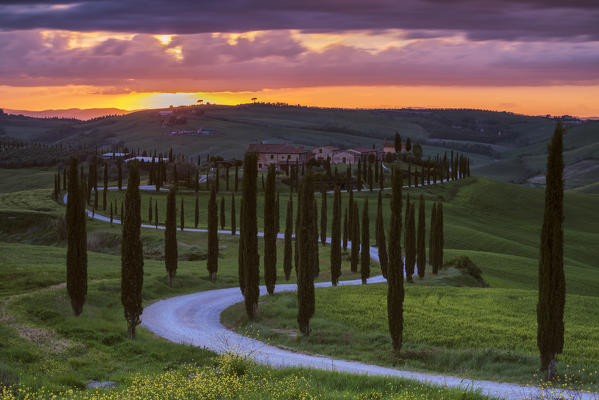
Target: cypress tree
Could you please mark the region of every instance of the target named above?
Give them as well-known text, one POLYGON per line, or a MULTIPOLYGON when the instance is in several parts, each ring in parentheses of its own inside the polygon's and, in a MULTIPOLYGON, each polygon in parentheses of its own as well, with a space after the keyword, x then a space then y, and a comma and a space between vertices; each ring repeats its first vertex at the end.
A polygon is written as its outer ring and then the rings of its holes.
POLYGON ((286 224, 284 240, 284 259, 283 266, 286 280, 290 279, 292 267, 292 246, 293 224, 293 196, 294 195, 290 194, 288 202, 286 220, 286 224))
POLYGON ((122 182, 123 178, 122 173, 122 164, 121 160, 118 160, 117 164, 117 168, 118 174, 117 173, 118 185, 118 190, 121 191, 122 189, 122 182))
POLYGON ((236 165, 235 168, 235 176, 234 187, 234 191, 237 192, 238 190, 238 184, 239 180, 238 175, 238 165, 236 165))
POLYGON ((368 164, 367 179, 369 187, 369 190, 372 192, 374 189, 374 179, 373 174, 372 163, 369 162, 368 164))
POLYGON ((333 286, 337 286, 338 281, 341 274, 341 195, 338 187, 336 187, 333 202, 333 215, 331 241, 331 254, 330 258, 331 270, 331 281, 333 286))
POLYGON ((388 258, 387 253, 385 233, 383 216, 382 205, 382 191, 379 191, 378 200, 377 215, 376 238, 378 250, 379 264, 380 264, 383 277, 387 278, 388 262, 388 258))
POLYGON ((167 198, 166 211, 165 234, 165 265, 167 273, 169 286, 171 286, 176 273, 178 260, 178 247, 176 235, 177 228, 176 225, 176 187, 170 186, 167 198))
POLYGON ((316 253, 314 259, 314 278, 316 279, 319 275, 320 269, 319 271, 320 263, 319 265, 318 243, 319 239, 318 222, 318 209, 316 199, 315 197, 313 202, 314 220, 314 229, 313 234, 314 242, 314 248, 316 253))
POLYGON ((113 220, 113 204, 111 201, 110 206, 110 225, 112 228, 113 220))
POLYGON ((443 209, 442 202, 437 203, 436 222, 436 231, 437 229, 436 237, 436 258, 437 268, 436 266, 437 271, 443 267, 443 257, 444 243, 443 220, 443 209))
POLYGON ((124 222, 125 211, 124 207, 124 203, 125 202, 121 201, 120 219, 120 223, 123 224, 124 222))
POLYGON ((243 193, 243 205, 242 210, 243 222, 241 226, 241 234, 243 238, 243 269, 244 291, 246 313, 250 319, 254 318, 256 314, 259 294, 259 260, 257 236, 256 194, 257 180, 257 154, 248 152, 245 157, 244 166, 244 171, 242 187, 243 193))
MULTIPOLYGON (((357 174, 357 188, 358 192, 360 192, 362 188, 362 161, 360 160, 358 161, 357 174)), ((355 223, 359 223, 359 220, 358 222, 355 223)))
POLYGON ((245 248, 245 244, 243 232, 244 216, 244 208, 243 197, 240 204, 240 232, 238 252, 238 265, 239 285, 242 295, 244 295, 245 289, 245 264, 244 260, 245 248))
POLYGON ((301 202, 299 226, 298 232, 299 252, 299 262, 297 273, 298 316, 297 318, 300 330, 304 336, 309 336, 310 331, 309 322, 314 313, 315 306, 314 289, 314 283, 315 257, 317 249, 315 249, 316 244, 314 231, 317 231, 317 227, 314 223, 314 213, 315 209, 314 205, 313 180, 310 169, 301 186, 301 202))
POLYGON ((196 195, 195 202, 194 222, 194 228, 197 229, 199 224, 199 197, 200 196, 196 195))
POLYGON ((218 164, 216 166, 215 186, 217 194, 220 190, 220 186, 219 188, 220 181, 220 170, 218 164))
POLYGON ((157 230, 158 227, 158 209, 157 202, 154 203, 155 207, 154 214, 155 222, 155 226, 157 230))
POLYGON ((230 167, 228 164, 225 168, 225 175, 226 189, 227 193, 229 191, 230 173, 230 167))
POLYGON ((265 189, 264 206, 264 278, 268 293, 273 295, 276 281, 276 230, 275 212, 276 204, 275 181, 275 169, 272 164, 268 169, 265 189))
POLYGON ((216 183, 212 187, 208 204, 208 245, 207 268, 211 282, 215 282, 218 269, 218 255, 219 251, 218 244, 218 213, 216 195, 216 183))
POLYGON ((354 201, 353 205, 352 216, 353 214, 352 220, 353 220, 351 228, 352 228, 351 243, 351 271, 356 273, 359 260, 360 244, 360 232, 359 213, 357 204, 354 201))
POLYGON ((148 211, 148 220, 150 224, 151 224, 153 220, 152 215, 153 208, 152 207, 152 199, 151 196, 149 200, 148 211))
POLYGON ((220 221, 221 229, 224 230, 226 222, 225 209, 225 198, 221 196, 220 218, 220 221))
POLYGON ((435 202, 432 207, 431 216, 430 228, 429 239, 429 262, 432 267, 432 271, 434 275, 438 275, 438 269, 437 265, 436 258, 438 254, 436 249, 437 245, 437 235, 438 233, 436 225, 437 219, 436 215, 437 213, 437 206, 435 202))
POLYGON ((66 209, 67 249, 66 265, 67 291, 69 295, 73 311, 76 316, 81 314, 87 291, 87 249, 86 218, 84 188, 80 186, 80 180, 78 174, 78 160, 71 156, 70 163, 68 185, 68 193, 66 209))
POLYGON ((129 174, 127 188, 125 196, 125 201, 127 208, 124 217, 121 251, 122 268, 121 291, 121 298, 124 309, 124 313, 128 326, 128 335, 131 339, 135 338, 135 328, 140 322, 140 316, 142 312, 143 260, 143 253, 142 244, 140 238, 141 220, 140 205, 141 201, 139 189, 139 183, 140 179, 138 161, 133 161, 129 166, 129 174))
POLYGON ((343 250, 347 250, 348 238, 349 234, 348 229, 348 210, 347 207, 344 211, 343 231, 343 250))
POLYGON ((401 148, 401 138, 399 133, 395 133, 394 142, 395 153, 400 153, 402 149, 401 148))
POLYGON ((108 181, 108 167, 107 163, 104 163, 103 190, 103 210, 105 211, 107 208, 107 201, 108 181))
POLYGON ((540 239, 540 252, 538 272, 539 287, 537 309, 537 345, 540 353, 541 369, 546 375, 547 379, 553 379, 555 374, 555 356, 563 352, 564 338, 564 311, 566 290, 563 263, 563 221, 564 217, 563 204, 563 141, 564 129, 560 121, 558 121, 548 150, 543 224, 540 239))
POLYGON ((322 191, 321 199, 320 234, 320 239, 322 244, 324 245, 326 244, 327 226, 327 196, 326 189, 322 191))
POLYGON ((417 234, 417 262, 418 276, 422 279, 425 275, 426 264, 425 229, 425 223, 426 225, 425 216, 425 202, 424 197, 421 193, 419 203, 418 231, 417 234))
MULTIPOLYGON (((181 198, 180 209, 180 228, 182 232, 184 229, 184 200, 185 199, 181 198)), ((175 187, 176 189, 176 185, 175 183, 175 187)))
POLYGON ((391 208, 390 234, 389 245, 389 262, 387 274, 388 290, 387 299, 388 323, 394 351, 399 354, 402 346, 403 338, 403 314, 404 288, 403 284, 404 270, 401 252, 402 204, 402 181, 400 172, 395 170, 393 176, 391 208))
POLYGON ((98 209, 99 207, 99 198, 97 186, 95 186, 93 190, 94 190, 94 207, 93 205, 94 210, 98 209))
POLYGON ((354 209, 353 192, 352 188, 350 187, 349 191, 348 216, 348 228, 349 238, 351 242, 353 231, 353 213, 354 209))
MULTIPOLYGON (((298 241, 299 235, 300 223, 302 196, 299 191, 300 187, 298 186, 297 207, 296 213, 295 226, 294 261, 295 268, 296 272, 296 277, 298 273, 299 259, 299 250, 300 252, 299 243, 299 239, 298 241)), ((299 178, 298 180, 298 185, 299 185, 299 178)))
POLYGON ((408 282, 412 282, 415 269, 416 255, 416 243, 415 220, 415 207, 412 203, 407 211, 408 215, 407 221, 407 225, 405 229, 405 233, 406 237, 405 242, 406 249, 405 250, 406 255, 405 264, 406 277, 408 282))
POLYGON ((280 194, 281 193, 277 192, 276 206, 275 209, 275 232, 277 235, 280 231, 280 194))
POLYGON ((368 199, 366 198, 363 205, 362 222, 361 259, 361 263, 360 268, 362 283, 366 284, 367 280, 370 276, 370 231, 368 209, 368 199))
POLYGON ((232 193, 231 208, 231 233, 232 235, 236 235, 236 219, 235 200, 235 193, 232 193))

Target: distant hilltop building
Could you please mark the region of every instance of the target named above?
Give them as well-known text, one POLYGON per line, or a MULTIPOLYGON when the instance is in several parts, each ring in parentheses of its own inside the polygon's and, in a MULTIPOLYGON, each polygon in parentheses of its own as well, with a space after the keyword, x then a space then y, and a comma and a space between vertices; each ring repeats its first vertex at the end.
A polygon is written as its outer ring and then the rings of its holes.
POLYGON ((297 147, 283 144, 250 144, 247 151, 255 153, 258 155, 258 169, 261 170, 267 169, 269 165, 274 165, 278 168, 290 164, 305 164, 311 157, 311 152, 302 146, 297 147))
POLYGON ((391 151, 395 153, 394 147, 386 148, 384 142, 382 151, 375 148, 369 148, 365 147, 350 149, 341 149, 335 146, 321 146, 313 148, 311 151, 306 149, 302 146, 296 146, 284 144, 250 144, 247 151, 258 154, 258 169, 263 170, 267 169, 269 165, 274 165, 278 168, 285 167, 290 164, 296 164, 303 165, 312 159, 322 161, 328 160, 333 164, 356 164, 361 160, 366 160, 373 157, 377 160, 383 160, 386 153, 391 151))

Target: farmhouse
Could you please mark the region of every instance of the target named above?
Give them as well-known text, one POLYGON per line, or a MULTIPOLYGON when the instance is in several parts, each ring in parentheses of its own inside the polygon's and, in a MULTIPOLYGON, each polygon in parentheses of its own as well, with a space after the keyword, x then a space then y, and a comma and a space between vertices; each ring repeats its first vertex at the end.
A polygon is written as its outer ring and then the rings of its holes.
POLYGON ((311 157, 312 153, 304 148, 303 146, 298 147, 282 144, 250 144, 247 151, 257 153, 258 157, 258 169, 263 170, 267 169, 269 165, 273 164, 277 167, 281 167, 296 163, 303 164, 307 162, 311 157))
POLYGON ((338 151, 333 154, 331 158, 331 164, 357 164, 360 159, 361 155, 358 151, 351 149, 345 150, 338 151))
POLYGON ((333 154, 341 149, 337 148, 339 147, 329 146, 320 146, 322 147, 317 147, 312 150, 313 158, 317 159, 318 160, 323 160, 332 159, 333 154))

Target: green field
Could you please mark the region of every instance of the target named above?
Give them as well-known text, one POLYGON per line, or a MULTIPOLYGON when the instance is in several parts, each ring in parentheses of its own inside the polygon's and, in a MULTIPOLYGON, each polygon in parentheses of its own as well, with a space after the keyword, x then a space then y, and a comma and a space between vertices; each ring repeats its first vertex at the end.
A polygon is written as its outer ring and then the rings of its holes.
MULTIPOLYGON (((460 288, 438 287, 440 282, 425 281, 416 285, 407 283, 405 354, 397 360, 389 351, 391 347, 386 320, 386 285, 377 285, 355 288, 344 287, 318 290, 316 312, 312 325, 313 333, 309 338, 298 337, 296 326, 296 298, 292 293, 265 298, 262 313, 256 323, 248 323, 237 305, 226 311, 222 321, 243 331, 298 350, 419 370, 425 370, 471 377, 531 383, 538 364, 536 345, 536 299, 539 233, 542 216, 543 191, 516 185, 500 183, 477 177, 409 192, 424 192, 428 199, 443 197, 445 224, 445 262, 456 256, 468 256, 481 270, 489 288, 460 288)), ((568 297, 566 311, 566 345, 559 368, 597 389, 597 375, 585 376, 583 370, 593 372, 599 368, 599 338, 595 328, 599 315, 599 270, 597 266, 599 230, 593 222, 599 220, 599 200, 597 196, 567 192, 565 200, 565 267, 568 297)), ((452 283, 445 280, 445 285, 464 285, 460 281, 452 283)), ((357 198, 371 195, 361 194, 357 198)))
MULTIPOLYGON (((432 200, 444 200, 446 261, 455 256, 469 256, 481 269, 489 288, 473 288, 471 280, 450 268, 436 278, 410 285, 406 299, 406 356, 396 360, 391 353, 386 325, 384 285, 318 290, 312 337, 307 340, 295 337, 295 295, 287 294, 264 299, 256 326, 247 325, 235 307, 224 317, 248 333, 303 350, 418 370, 427 370, 468 377, 482 377, 519 382, 533 382, 537 361, 534 338, 538 243, 544 191, 473 176, 465 180, 403 191, 414 200, 422 193, 427 201, 427 220, 432 200)), ((134 377, 141 373, 147 388, 165 378, 164 371, 173 370, 180 374, 187 368, 209 368, 225 361, 203 350, 167 342, 140 328, 136 341, 128 341, 120 300, 120 225, 88 220, 89 292, 82 316, 73 318, 64 286, 65 241, 62 203, 51 200, 51 188, 39 189, 0 194, 0 337, 0 382, 54 390, 83 387, 91 380, 114 380, 120 384, 118 391, 139 390, 134 377)), ((582 377, 579 368, 597 369, 599 342, 593 324, 598 318, 599 273, 597 266, 599 231, 591 222, 599 219, 599 196, 567 191, 565 201, 565 263, 568 291, 566 352, 560 359, 560 368, 585 384, 596 388, 596 376, 582 377)), ((144 304, 187 292, 237 286, 237 236, 221 234, 218 281, 210 284, 205 268, 206 233, 178 232, 180 262, 174 288, 167 287, 163 261, 163 230, 142 229, 145 261, 144 304)), ((394 380, 397 390, 388 389, 388 380, 300 370, 277 371, 251 365, 251 373, 278 382, 306 378, 308 383, 295 385, 318 398, 353 398, 365 393, 398 393, 398 398, 451 398, 460 394, 394 380)), ((146 223, 149 197, 158 202, 161 225, 164 217, 165 192, 143 191, 142 196, 142 217, 146 223)), ((371 224, 371 240, 373 244, 377 192, 362 191, 354 196, 360 207, 368 198, 371 224)), ((183 190, 179 195, 185 203, 185 227, 192 227, 196 193, 183 190)), ((320 249, 320 280, 329 280, 329 246, 320 249)), ((207 191, 200 193, 200 227, 206 227, 207 191)), ((281 228, 283 232, 288 192, 281 191, 281 228)), ((384 194, 385 221, 389 220, 390 190, 384 194)), ((120 205, 123 193, 109 191, 108 199, 120 205)), ((345 255, 342 280, 358 277, 350 273, 345 255)), ((258 194, 258 221, 262 220, 263 193, 258 194)), ((333 195, 327 195, 330 233, 333 195)), ((283 282, 282 257, 278 257, 278 282, 283 282)), ((225 197, 228 211, 232 193, 221 193, 225 197)), ((227 211, 226 227, 230 226, 230 215, 227 211)), ((347 206, 347 194, 343 194, 343 205, 347 206)), ((380 273, 376 264, 371 274, 380 273)))

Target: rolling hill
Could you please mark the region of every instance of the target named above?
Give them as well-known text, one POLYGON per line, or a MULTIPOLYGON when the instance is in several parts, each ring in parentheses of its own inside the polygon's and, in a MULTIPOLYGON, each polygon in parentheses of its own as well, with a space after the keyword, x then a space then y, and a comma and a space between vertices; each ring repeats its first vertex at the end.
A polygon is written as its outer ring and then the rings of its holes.
MULTIPOLYGON (((249 104, 236 106, 207 105, 175 108, 168 110, 143 110, 120 116, 101 117, 86 121, 63 119, 42 119, 4 114, 0 116, 0 135, 49 144, 74 144, 92 147, 127 147, 166 152, 170 149, 189 156, 219 154, 227 158, 241 158, 248 144, 257 142, 292 143, 308 147, 331 144, 339 147, 380 146, 382 140, 392 138, 398 131, 404 140, 408 137, 424 146, 425 156, 452 150, 465 153, 472 158, 473 173, 502 181, 542 186, 547 141, 553 131, 555 119, 481 110, 407 109, 380 110, 311 108, 296 106, 280 106, 264 104, 249 104), (206 134, 193 135, 198 130, 206 134)), ((599 121, 586 121, 570 119, 565 122, 568 132, 565 138, 566 188, 585 188, 599 181, 599 121)))

